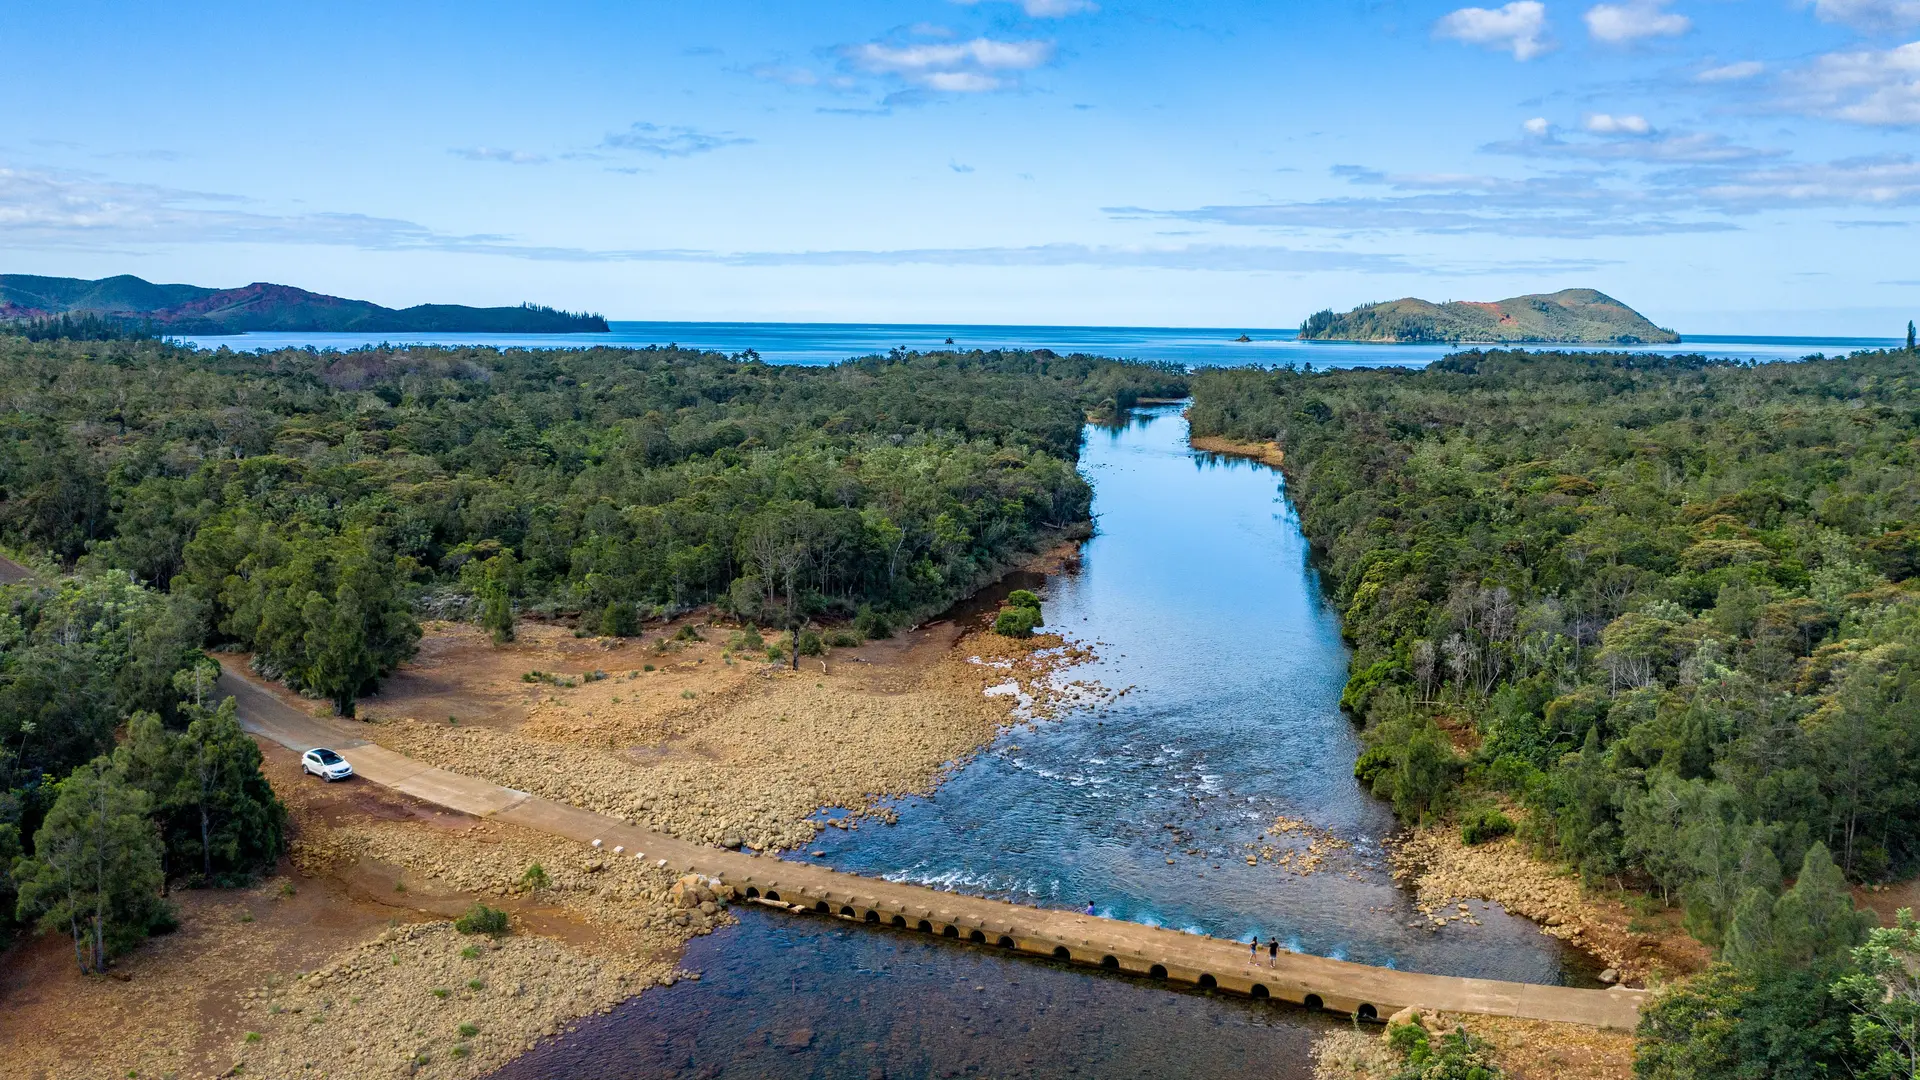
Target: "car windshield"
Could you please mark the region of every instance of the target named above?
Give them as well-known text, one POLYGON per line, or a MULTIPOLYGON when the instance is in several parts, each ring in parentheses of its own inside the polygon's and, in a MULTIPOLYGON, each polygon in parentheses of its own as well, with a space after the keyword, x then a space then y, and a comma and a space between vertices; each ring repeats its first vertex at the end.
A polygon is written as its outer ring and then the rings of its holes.
POLYGON ((330 750, 325 749, 321 749, 314 752, 314 755, 320 764, 331 765, 339 762, 342 760, 337 754, 330 750))

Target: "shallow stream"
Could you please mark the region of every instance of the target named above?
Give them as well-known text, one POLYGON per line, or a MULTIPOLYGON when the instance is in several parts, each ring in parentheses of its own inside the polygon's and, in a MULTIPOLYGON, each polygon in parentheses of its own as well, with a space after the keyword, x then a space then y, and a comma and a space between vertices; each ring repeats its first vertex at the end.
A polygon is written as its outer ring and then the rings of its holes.
MULTIPOLYGON (((1383 847, 1394 818, 1351 777, 1358 738, 1338 706, 1347 663, 1335 613, 1326 605, 1278 473, 1264 465, 1192 451, 1177 407, 1143 409, 1121 427, 1089 427, 1081 466, 1095 487, 1098 530, 1077 569, 1040 582, 1048 628, 1093 645, 1100 658, 1063 675, 1126 693, 1005 734, 930 796, 897 803, 898 824, 822 832, 819 861, 843 870, 1059 907, 1231 938, 1276 936, 1294 950, 1407 969, 1544 983, 1594 984, 1588 959, 1493 905, 1472 904, 1472 918, 1433 931, 1391 879, 1383 847)), ((991 1076, 1306 1077, 1311 1038, 1333 1020, 1288 1006, 1169 988, 896 932, 737 908, 741 926, 692 941, 683 964, 703 978, 646 994, 519 1059, 500 1078, 991 1076)))

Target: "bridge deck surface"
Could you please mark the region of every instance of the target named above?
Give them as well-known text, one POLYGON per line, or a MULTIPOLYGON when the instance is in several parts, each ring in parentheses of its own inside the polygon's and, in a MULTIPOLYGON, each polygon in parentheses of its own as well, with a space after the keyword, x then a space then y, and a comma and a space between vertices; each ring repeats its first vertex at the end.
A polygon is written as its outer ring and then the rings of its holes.
POLYGON ((361 778, 450 809, 511 822, 588 844, 598 839, 609 858, 617 845, 622 855, 722 880, 749 895, 793 909, 822 910, 868 922, 927 929, 950 936, 1243 993, 1318 1004, 1345 1012, 1370 1010, 1381 1019, 1405 1006, 1632 1029, 1644 994, 1623 988, 1591 990, 1408 972, 1295 953, 1282 953, 1271 968, 1264 956, 1251 963, 1244 943, 847 874, 822 867, 699 845, 570 806, 421 763, 365 740, 366 729, 356 723, 304 714, 225 659, 219 691, 233 695, 247 729, 299 752, 321 744, 345 752, 361 778))

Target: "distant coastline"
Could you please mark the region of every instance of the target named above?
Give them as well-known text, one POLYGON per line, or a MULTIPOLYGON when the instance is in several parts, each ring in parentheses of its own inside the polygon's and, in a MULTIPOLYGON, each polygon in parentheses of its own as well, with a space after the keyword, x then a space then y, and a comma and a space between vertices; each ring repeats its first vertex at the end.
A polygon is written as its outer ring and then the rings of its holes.
POLYGON ((169 335, 217 336, 259 332, 308 333, 344 332, 383 333, 605 334, 611 330, 605 318, 597 313, 575 313, 535 304, 482 308, 444 304, 425 304, 399 309, 262 281, 229 290, 182 284, 156 284, 128 274, 95 280, 18 274, 0 274, 0 322, 24 323, 70 316, 90 316, 169 335))

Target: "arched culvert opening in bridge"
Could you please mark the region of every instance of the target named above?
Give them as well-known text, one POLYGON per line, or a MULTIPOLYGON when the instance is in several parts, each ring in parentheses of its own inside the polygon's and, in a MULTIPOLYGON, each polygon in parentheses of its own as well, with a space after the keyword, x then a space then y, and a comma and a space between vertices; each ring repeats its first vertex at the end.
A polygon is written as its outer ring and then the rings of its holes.
POLYGON ((865 914, 864 921, 871 924, 877 924, 880 920, 880 916, 876 911, 868 910, 865 914))
POLYGON ((1120 965, 1117 957, 1110 955, 1104 955, 1100 961, 1101 967, 1109 969, 1118 969, 1120 965))
POLYGON ((847 917, 854 917, 856 913, 855 909, 850 906, 843 906, 840 910, 840 915, 847 917))
POLYGON ((1371 1004, 1362 1003, 1356 1010, 1355 1015, 1358 1019, 1365 1020, 1376 1020, 1378 1016, 1376 1008, 1371 1004))
POLYGON ((745 891, 745 894, 747 898, 751 899, 759 897, 760 894, 758 888, 753 886, 748 886, 745 891))
POLYGON ((1012 937, 1003 935, 999 937, 997 943, 999 947, 1010 949, 1016 947, 1016 942, 1012 937))
POLYGON ((930 922, 926 920, 920 920, 917 924, 917 930, 921 932, 931 933, 933 928, 930 922))
POLYGON ((780 901, 780 897, 777 891, 770 890, 765 893, 765 899, 774 902, 780 901))
POLYGON ((832 912, 829 904, 824 901, 819 901, 815 903, 813 910, 818 913, 828 914, 832 912))
POLYGON ((1303 1003, 1304 1007, 1313 1011, 1318 1011, 1324 1009, 1324 1003, 1322 999, 1319 995, 1310 993, 1305 996, 1303 1003))
POLYGON ((977 929, 972 931, 968 935, 968 940, 973 943, 980 944, 985 944, 986 937, 983 931, 977 929))
POLYGON ((1052 951, 1053 958, 1060 960, 1067 960, 1071 959, 1071 952, 1066 946, 1056 946, 1052 951))
POLYGON ((1251 996, 1256 999, 1265 999, 1269 997, 1270 993, 1267 987, 1262 984, 1254 983, 1251 988, 1251 996))
POLYGON ((891 925, 896 928, 905 929, 907 926, 907 921, 903 915, 894 915, 891 920, 891 925))
POLYGON ((1156 979, 1166 979, 1168 975, 1167 969, 1162 965, 1158 964, 1153 964, 1149 971, 1149 977, 1156 979))
POLYGON ((958 927, 951 925, 946 925, 942 931, 942 935, 949 938, 958 938, 959 934, 958 927))
POLYGON ((1217 981, 1215 977, 1209 973, 1204 973, 1199 976, 1198 985, 1204 989, 1213 989, 1217 988, 1217 981))

